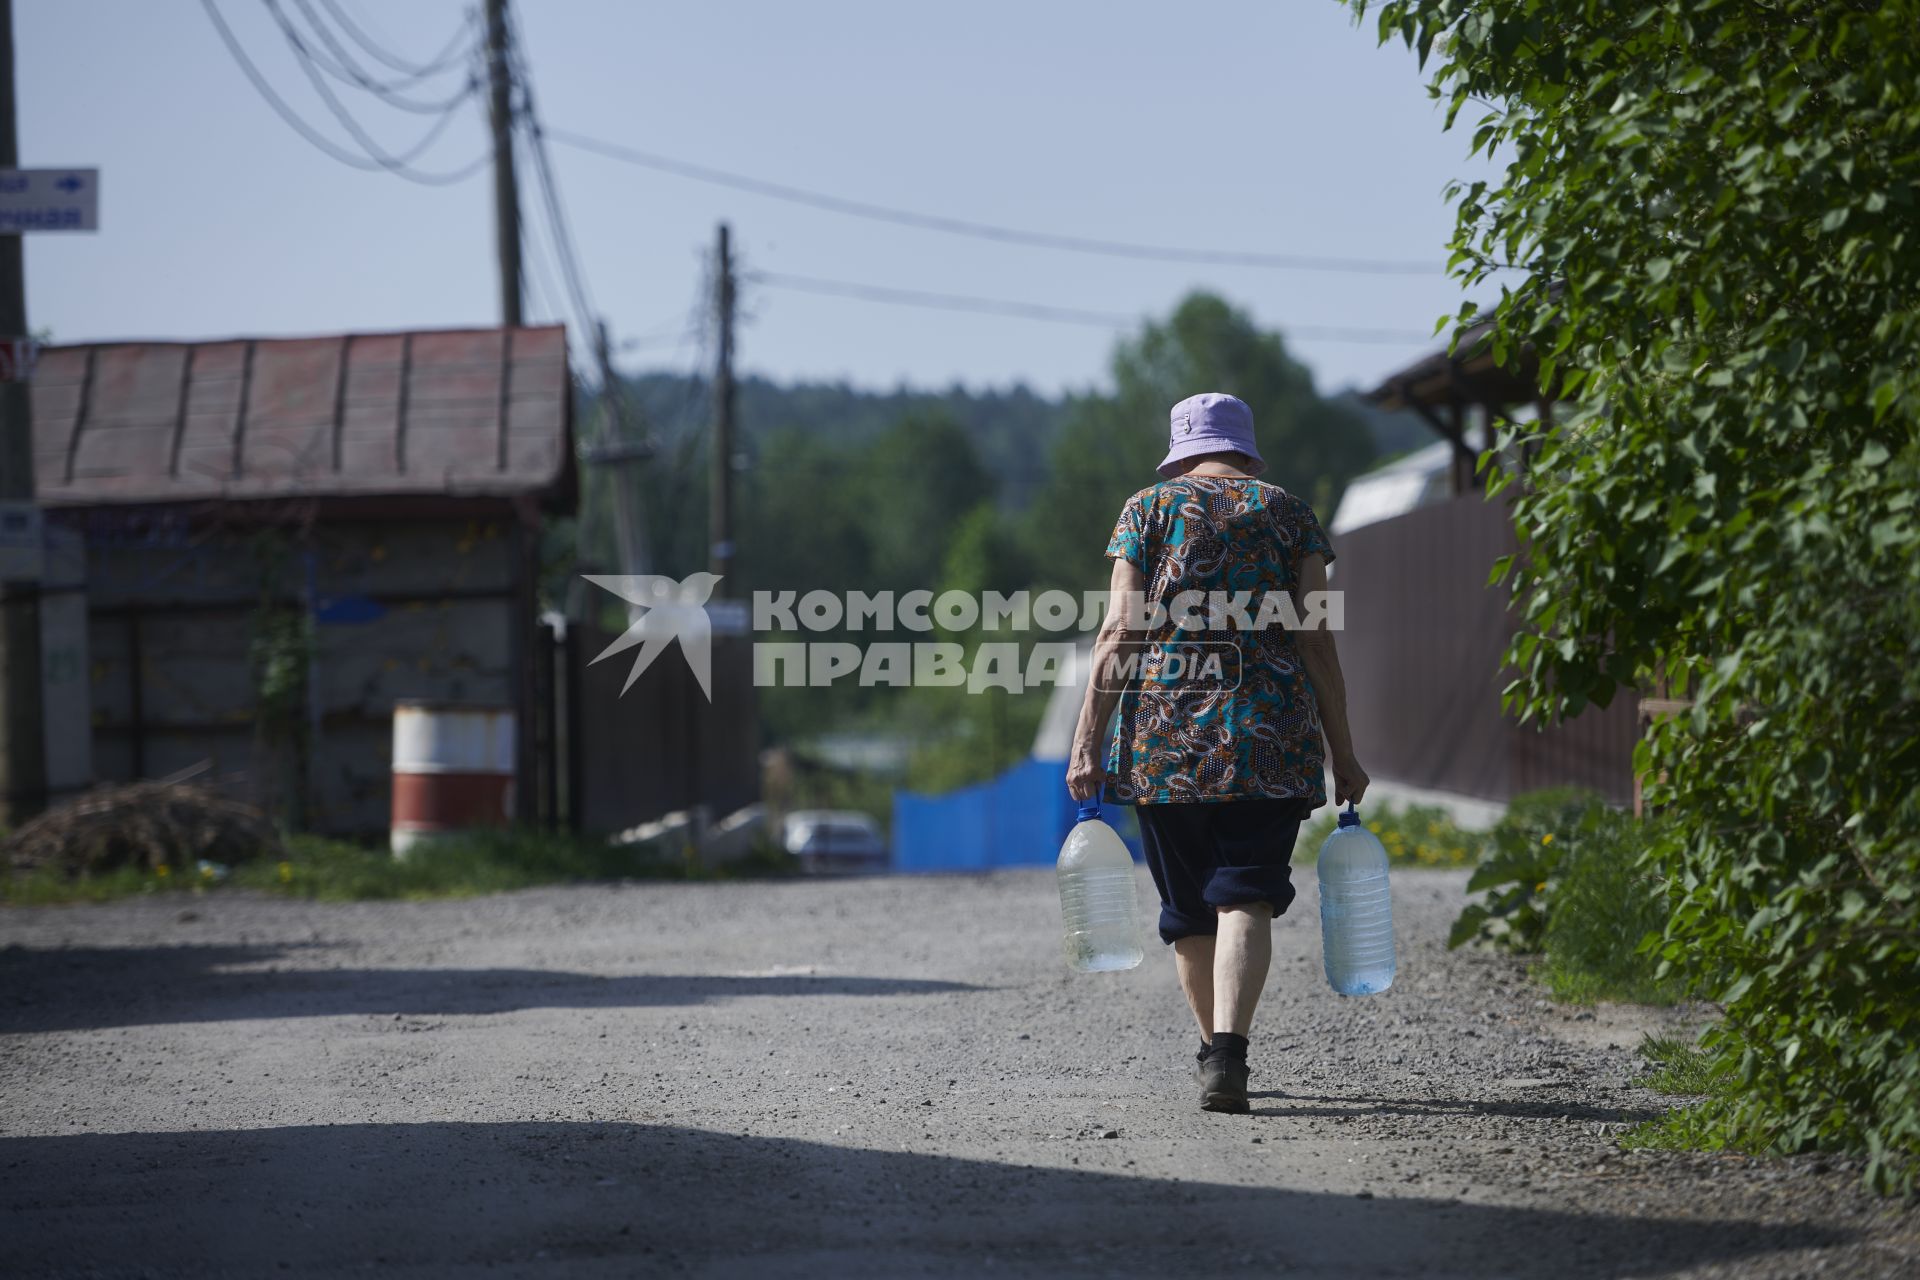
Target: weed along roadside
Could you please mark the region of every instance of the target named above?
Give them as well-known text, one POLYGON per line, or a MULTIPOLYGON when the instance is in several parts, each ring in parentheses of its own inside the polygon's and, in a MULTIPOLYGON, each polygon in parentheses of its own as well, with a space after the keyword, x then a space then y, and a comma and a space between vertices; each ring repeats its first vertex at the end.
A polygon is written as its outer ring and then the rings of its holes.
MULTIPOLYGON (((798 863, 767 839, 753 843, 747 855, 718 866, 707 866, 671 837, 630 845, 522 829, 474 832, 423 844, 400 859, 383 847, 295 834, 279 839, 254 857, 239 849, 220 862, 183 853, 146 865, 76 870, 46 865, 14 870, 0 881, 0 901, 16 904, 103 901, 134 895, 183 892, 197 894, 239 889, 332 901, 471 895, 582 881, 725 879, 798 874, 798 863)), ((1383 807, 1368 816, 1368 824, 1380 836, 1396 866, 1440 868, 1472 866, 1481 837, 1456 827, 1439 809, 1417 806, 1383 807)), ((1302 829, 1295 862, 1307 866, 1333 823, 1329 815, 1302 829)))
MULTIPOLYGON (((1621 1149, 1725 1151, 1778 1160, 1799 1144, 1732 1140, 1717 1119, 1739 1101, 1742 1079, 1738 1067, 1713 1051, 1725 1010, 1710 998, 1725 979, 1713 976, 1691 985, 1674 963, 1665 934, 1669 888, 1659 872, 1658 845, 1674 837, 1673 824, 1657 819, 1636 819, 1575 790, 1555 790, 1520 798, 1486 836, 1484 851, 1466 888, 1478 896, 1461 912, 1450 933, 1449 947, 1474 946, 1524 959, 1532 982, 1568 1005, 1669 1010, 1669 1016, 1643 1018, 1635 1038, 1642 1067, 1634 1083, 1675 1101, 1660 1113, 1619 1132, 1621 1149)), ((1805 1143, 1803 1152, 1823 1168, 1839 1161, 1874 1186, 1884 1185, 1882 1167, 1870 1153, 1844 1143, 1805 1143)), ((1630 1014, 1613 1022, 1631 1029, 1637 1022, 1630 1014)))
POLYGON ((257 850, 231 847, 224 861, 194 857, 191 850, 162 855, 146 864, 81 869, 53 864, 15 869, 0 882, 0 902, 17 905, 110 901, 128 897, 198 897, 245 892, 330 901, 474 896, 555 884, 633 880, 658 881, 779 877, 798 874, 798 862, 766 839, 752 841, 742 854, 716 866, 699 858, 684 839, 665 837, 647 842, 623 843, 524 829, 470 831, 421 843, 401 858, 383 846, 294 834, 257 850))

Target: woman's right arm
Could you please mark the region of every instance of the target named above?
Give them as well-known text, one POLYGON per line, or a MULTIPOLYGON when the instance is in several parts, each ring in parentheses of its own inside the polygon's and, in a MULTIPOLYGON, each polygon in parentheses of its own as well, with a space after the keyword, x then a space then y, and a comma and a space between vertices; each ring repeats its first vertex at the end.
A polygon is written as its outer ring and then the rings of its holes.
POLYGON ((1094 642, 1090 677, 1073 741, 1068 774, 1068 791, 1077 802, 1100 796, 1104 785, 1108 729, 1125 683, 1115 662, 1135 637, 1128 624, 1139 609, 1147 585, 1141 569, 1118 556, 1113 561, 1109 592, 1109 609, 1094 642))
MULTIPOLYGON (((1345 683, 1338 659, 1334 632, 1326 628, 1323 610, 1312 628, 1295 632, 1295 638, 1315 697, 1326 737, 1335 783, 1334 804, 1358 803, 1363 797, 1370 780, 1356 758, 1347 719, 1345 683)), ((1295 602, 1297 617, 1314 617, 1306 609, 1303 597, 1309 593, 1328 590, 1325 558, 1311 553, 1301 558, 1295 602)))

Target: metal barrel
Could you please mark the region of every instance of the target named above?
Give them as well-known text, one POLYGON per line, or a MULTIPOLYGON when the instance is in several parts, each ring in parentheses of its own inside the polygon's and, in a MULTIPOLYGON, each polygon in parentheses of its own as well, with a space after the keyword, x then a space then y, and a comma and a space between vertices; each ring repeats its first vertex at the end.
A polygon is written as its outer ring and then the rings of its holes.
POLYGON ((506 825, 513 817, 515 719, 511 707, 427 700, 396 701, 393 717, 391 851, 399 857, 424 840, 479 827, 506 825))

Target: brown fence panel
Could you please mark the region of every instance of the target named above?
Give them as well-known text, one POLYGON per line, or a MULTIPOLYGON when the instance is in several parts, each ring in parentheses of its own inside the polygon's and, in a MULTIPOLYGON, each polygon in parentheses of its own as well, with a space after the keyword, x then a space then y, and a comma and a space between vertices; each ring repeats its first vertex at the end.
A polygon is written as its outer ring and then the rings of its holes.
POLYGON ((1575 785, 1597 790, 1613 804, 1624 807, 1633 803, 1632 753, 1638 737, 1636 698, 1632 690, 1621 690, 1606 708, 1591 707, 1569 722, 1537 730, 1515 724, 1509 729, 1513 748, 1513 781, 1515 793, 1552 786, 1575 785))
POLYGON ((1500 711, 1500 692, 1512 676, 1500 666, 1513 626, 1505 588, 1487 586, 1494 561, 1515 548, 1506 504, 1471 493, 1340 535, 1331 585, 1344 593, 1345 629, 1339 641, 1356 750, 1374 777, 1503 802, 1521 792, 1554 785, 1590 786, 1621 805, 1632 799, 1631 754, 1636 728, 1631 696, 1622 695, 1608 710, 1592 709, 1569 723, 1542 731, 1520 725, 1500 711))
POLYGON ((630 688, 622 693, 636 651, 631 649, 598 663, 590 663, 619 634, 576 623, 569 637, 579 715, 566 746, 575 754, 566 771, 580 788, 573 824, 590 834, 615 831, 701 804, 715 820, 755 800, 759 792, 757 707, 749 636, 715 635, 712 640, 712 701, 708 702, 676 644, 657 655, 630 688))

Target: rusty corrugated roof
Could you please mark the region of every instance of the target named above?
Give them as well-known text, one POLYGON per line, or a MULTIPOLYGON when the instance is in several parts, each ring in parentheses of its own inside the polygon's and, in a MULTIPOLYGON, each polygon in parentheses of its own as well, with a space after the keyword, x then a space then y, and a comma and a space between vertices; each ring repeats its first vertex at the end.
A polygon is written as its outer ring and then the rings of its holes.
POLYGON ((544 494, 571 479, 570 381, 564 328, 545 326, 184 343, 142 342, 51 347, 42 352, 32 386, 38 499, 46 507, 315 496, 544 494))

